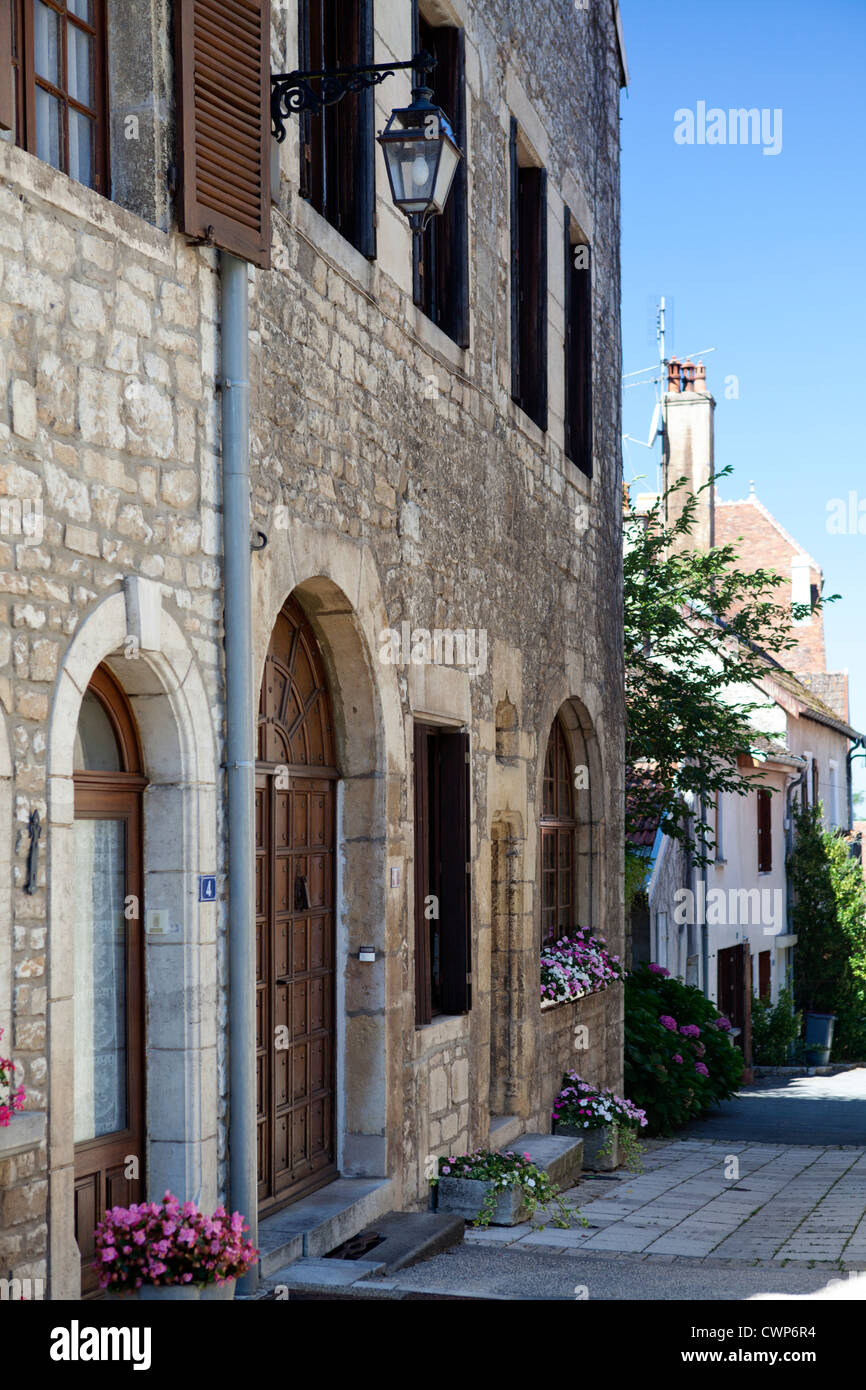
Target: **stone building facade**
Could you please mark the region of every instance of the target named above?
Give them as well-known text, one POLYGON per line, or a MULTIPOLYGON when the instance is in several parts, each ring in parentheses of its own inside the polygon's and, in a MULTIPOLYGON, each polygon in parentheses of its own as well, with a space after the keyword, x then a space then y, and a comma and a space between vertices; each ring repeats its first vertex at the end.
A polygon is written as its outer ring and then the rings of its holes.
MULTIPOLYGON (((279 836, 280 768, 267 739, 296 735, 269 700, 290 640, 305 651, 322 714, 323 778, 300 782, 302 755, 290 752, 292 815, 309 814, 304 841, 286 830, 295 865, 294 911, 315 910, 318 862, 330 866, 332 1008, 309 1048, 323 1047, 334 1069, 327 1121, 313 1103, 305 1123, 332 1125, 334 1150, 326 1177, 366 1182, 345 1234, 382 1211, 427 1205, 428 1156, 550 1129, 550 1105, 566 1065, 609 1087, 621 1084, 621 990, 544 1011, 539 1007, 540 841, 546 750, 557 724, 572 764, 587 769, 575 810, 574 908, 617 949, 623 940, 618 98, 625 68, 617 5, 536 5, 531 34, 512 0, 421 0, 421 19, 465 31, 469 335, 461 348, 413 302, 411 233, 392 203, 380 155, 375 178, 376 258, 360 253, 300 192, 299 128, 273 153, 270 269, 250 267, 251 554, 253 686, 262 693, 257 783, 269 834, 279 836), (419 1025, 416 982, 417 726, 467 739, 471 1001, 419 1025), (548 428, 542 429, 512 400, 508 156, 511 119, 518 120, 522 157, 546 168, 548 428), (565 453, 566 277, 562 253, 565 207, 592 253, 592 470, 580 470, 565 453), (475 661, 414 660, 387 640, 403 627, 478 634, 475 661), (588 1024, 588 1051, 574 1052, 577 1023, 588 1024)), ((134 0, 107 25, 109 198, 8 139, 0 141, 0 1021, 27 1093, 26 1109, 0 1131, 0 1276, 44 1280, 50 1298, 79 1298, 82 1285, 75 1222, 90 1211, 80 1155, 88 1137, 81 1030, 104 1005, 105 979, 81 957, 82 874, 95 816, 101 772, 88 763, 88 713, 107 709, 121 755, 113 785, 141 797, 139 891, 126 897, 126 918, 139 924, 142 1125, 101 1189, 103 1201, 170 1189, 210 1207, 227 1194, 228 1038, 233 1008, 228 987, 221 477, 219 252, 177 230, 172 7, 159 0, 134 0)), ((395 61, 412 52, 412 7, 407 0, 375 0, 374 60, 395 61)), ((272 4, 272 70, 299 65, 297 5, 272 4)), ((402 72, 375 91, 377 130, 409 92, 402 72)), ((275 1153, 293 1119, 272 1103, 264 1122, 275 1153)), ((296 986, 268 965, 273 1008, 296 986)), ((274 1184, 263 1198, 267 1220, 284 1204, 274 1184)), ((279 1092, 279 1055, 261 1064, 279 1092)), ((296 668, 286 682, 305 699, 296 668)))

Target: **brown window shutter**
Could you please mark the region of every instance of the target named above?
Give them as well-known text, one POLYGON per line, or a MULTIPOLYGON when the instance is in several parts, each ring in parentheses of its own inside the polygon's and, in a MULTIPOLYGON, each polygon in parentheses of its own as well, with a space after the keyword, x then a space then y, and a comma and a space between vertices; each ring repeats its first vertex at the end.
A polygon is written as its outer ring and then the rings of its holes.
POLYGON ((207 241, 263 268, 270 265, 270 0, 178 0, 176 30, 176 57, 180 170, 182 183, 179 211, 180 229, 193 239, 207 241))
POLYGON ((521 400, 521 353, 520 332, 521 256, 519 214, 519 175, 517 142, 518 126, 516 118, 512 116, 510 122, 509 160, 510 164, 510 220, 511 242, 510 250, 511 310, 511 356, 512 398, 518 404, 521 400))
POLYGON ((771 793, 765 790, 759 790, 757 794, 758 806, 758 872, 770 872, 772 868, 772 828, 771 793))
POLYGON ((591 303, 592 297, 591 262, 583 269, 575 268, 575 245, 571 242, 570 211, 566 206, 564 215, 565 233, 565 298, 566 358, 565 381, 566 396, 565 413, 565 453, 588 477, 592 477, 592 326, 591 303))
POLYGON ((0 130, 11 130, 14 125, 14 86, 12 64, 12 0, 0 0, 0 130))
POLYGON ((414 857, 416 1024, 421 1025, 429 1023, 432 1017, 431 1002, 429 924, 425 914, 425 900, 428 894, 430 879, 429 850, 430 833, 429 816, 430 807, 429 766, 427 743, 428 732, 425 726, 416 724, 414 728, 414 857))
POLYGON ((440 913, 441 973, 441 1007, 445 1014, 461 1014, 471 1009, 471 984, 469 862, 470 847, 469 824, 469 770, 468 765, 469 733, 444 731, 440 735, 441 836, 441 890, 440 913))

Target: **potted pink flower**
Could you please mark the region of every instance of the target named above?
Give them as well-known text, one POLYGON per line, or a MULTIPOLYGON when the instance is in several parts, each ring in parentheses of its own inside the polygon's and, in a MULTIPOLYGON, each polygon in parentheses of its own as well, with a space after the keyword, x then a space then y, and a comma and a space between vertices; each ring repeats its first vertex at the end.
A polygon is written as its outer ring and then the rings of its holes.
MULTIPOLYGON (((0 1127, 7 1127, 13 1113, 23 1109, 25 1097, 25 1090, 23 1085, 15 1086, 15 1065, 14 1060, 0 1056, 0 1127)), ((0 1027, 0 1037, 5 1031, 0 1027)))
POLYGON ((248 1229, 239 1213, 228 1214, 221 1205, 208 1217, 192 1202, 181 1202, 168 1191, 161 1202, 111 1208, 96 1228, 94 1268, 99 1271, 99 1284, 108 1297, 143 1300, 171 1300, 184 1299, 231 1300, 234 1296, 236 1281, 255 1263, 258 1253, 242 1234, 248 1229))

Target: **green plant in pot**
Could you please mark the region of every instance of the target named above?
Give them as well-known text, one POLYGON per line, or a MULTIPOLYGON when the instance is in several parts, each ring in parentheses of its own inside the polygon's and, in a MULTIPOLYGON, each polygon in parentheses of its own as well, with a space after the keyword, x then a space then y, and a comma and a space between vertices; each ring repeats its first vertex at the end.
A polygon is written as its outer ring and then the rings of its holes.
POLYGON ((248 1228, 239 1212, 229 1216, 221 1205, 208 1217, 192 1202, 182 1203, 167 1190, 161 1203, 143 1203, 111 1208, 96 1228, 94 1268, 99 1271, 99 1284, 109 1298, 164 1300, 189 1299, 226 1300, 234 1298, 235 1282, 255 1263, 258 1253, 243 1234, 248 1228))
POLYGON ((561 1089, 553 1104, 552 1120, 556 1133, 581 1137, 584 1142, 583 1167, 591 1170, 612 1171, 624 1162, 631 1171, 641 1171, 641 1156, 643 1151, 637 1140, 637 1131, 648 1123, 645 1112, 630 1101, 609 1090, 601 1089, 586 1081, 574 1070, 564 1073, 561 1089))

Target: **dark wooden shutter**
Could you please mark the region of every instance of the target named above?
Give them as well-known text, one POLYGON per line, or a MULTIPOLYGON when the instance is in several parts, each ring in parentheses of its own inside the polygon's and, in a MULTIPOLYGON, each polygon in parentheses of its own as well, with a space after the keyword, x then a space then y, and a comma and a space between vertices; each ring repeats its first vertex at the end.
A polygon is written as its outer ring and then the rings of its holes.
POLYGON ((586 269, 577 269, 574 263, 575 247, 571 240, 571 211, 566 206, 564 240, 565 262, 565 453, 590 478, 593 470, 592 443, 592 260, 588 249, 589 263, 586 269))
POLYGON ((770 1003, 771 991, 771 952, 768 950, 759 952, 758 959, 759 991, 759 999, 770 1003))
POLYGON ((771 794, 768 790, 758 790, 757 797, 758 825, 757 829, 758 849, 758 872, 770 872, 772 868, 772 827, 771 794))
POLYGON ((424 909, 430 879, 429 852, 429 813, 430 809, 429 766, 427 747, 428 732, 425 726, 416 724, 414 728, 414 856, 416 1021, 418 1025, 430 1023, 432 1015, 431 1005, 429 929, 424 909))
POLYGON ((10 130, 15 126, 15 86, 12 65, 12 5, 15 0, 0 0, 0 130, 10 130))
POLYGON ((512 338, 512 397, 543 431, 547 429, 548 407, 547 358, 547 170, 536 167, 519 167, 517 149, 517 121, 512 117, 511 132, 512 338))
POLYGON ((536 354, 535 359, 536 385, 535 398, 536 410, 532 416, 541 429, 546 431, 548 424, 548 307, 547 303, 548 261, 547 169, 527 171, 532 177, 530 182, 536 185, 535 198, 535 238, 533 263, 530 268, 530 274, 535 293, 534 309, 536 354))
MULTIPOLYGON (((413 238, 415 301, 431 319, 461 347, 469 346, 467 162, 465 158, 459 164, 444 212, 431 219, 422 238, 413 238)), ((414 6, 416 49, 426 49, 438 60, 430 78, 435 103, 441 107, 450 121, 458 144, 465 152, 466 132, 465 61, 465 31, 449 26, 431 26, 417 16, 417 0, 414 6)))
MULTIPOLYGON (((377 252, 375 207, 376 203, 375 168, 375 92, 372 88, 359 93, 357 100, 357 111, 354 128, 354 154, 346 176, 352 184, 355 215, 353 243, 359 251, 369 259, 375 259, 377 252)), ((373 0, 360 0, 359 64, 374 64, 374 31, 373 0)))
POLYGON ((466 1013, 471 1007, 471 964, 469 866, 470 843, 469 828, 469 733, 443 730, 439 737, 441 808, 441 877, 440 932, 442 1011, 447 1014, 466 1013))
POLYGON ((264 268, 270 264, 270 0, 178 0, 176 30, 179 154, 182 189, 179 208, 180 229, 193 239, 204 240, 264 268))
POLYGON ((517 141, 518 123, 512 115, 510 125, 510 217, 511 239, 511 357, 512 399, 520 404, 521 394, 520 291, 520 264, 519 207, 519 174, 517 141))

